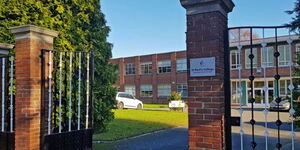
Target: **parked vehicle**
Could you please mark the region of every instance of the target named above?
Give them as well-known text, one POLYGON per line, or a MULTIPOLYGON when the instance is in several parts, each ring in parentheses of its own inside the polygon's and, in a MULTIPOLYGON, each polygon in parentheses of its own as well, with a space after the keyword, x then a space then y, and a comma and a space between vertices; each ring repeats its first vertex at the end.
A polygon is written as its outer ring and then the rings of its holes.
POLYGON ((137 99, 132 95, 128 93, 122 92, 118 92, 116 96, 117 104, 117 108, 120 109, 128 108, 139 109, 143 109, 143 105, 142 101, 141 101, 137 99))
MULTIPOLYGON (((291 107, 291 102, 290 104, 289 100, 282 100, 279 104, 279 110, 289 110, 291 107)), ((274 99, 270 104, 270 105, 269 109, 272 110, 278 110, 278 104, 274 99)))

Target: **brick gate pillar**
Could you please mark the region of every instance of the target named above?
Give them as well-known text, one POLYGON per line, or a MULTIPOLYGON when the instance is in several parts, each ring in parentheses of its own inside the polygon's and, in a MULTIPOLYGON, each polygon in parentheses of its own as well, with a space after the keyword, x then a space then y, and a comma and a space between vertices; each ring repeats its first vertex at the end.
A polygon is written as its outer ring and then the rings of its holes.
POLYGON ((16 40, 15 51, 16 62, 15 64, 16 70, 15 74, 16 82, 15 114, 15 150, 40 150, 40 140, 41 108, 41 49, 53 49, 53 38, 57 36, 58 32, 44 28, 39 27, 31 25, 25 25, 11 28, 11 32, 15 35, 16 40))
MULTIPOLYGON (((227 13, 231 12, 234 6, 232 0, 180 0, 182 6, 186 9, 187 23, 186 43, 187 47, 188 71, 188 93, 189 97, 188 101, 189 111, 189 150, 208 149, 230 149, 231 145, 230 140, 225 138, 225 134, 231 132, 229 127, 225 121, 225 114, 230 115, 230 108, 226 114, 225 111, 225 93, 230 94, 227 89, 224 85, 229 84, 229 62, 228 58, 230 53, 225 51, 226 44, 223 42, 226 40, 227 22, 227 13), (225 75, 227 75, 227 82, 225 79, 225 75), (225 67, 228 67, 226 72, 225 67)), ((227 104, 231 100, 226 98, 227 104)))

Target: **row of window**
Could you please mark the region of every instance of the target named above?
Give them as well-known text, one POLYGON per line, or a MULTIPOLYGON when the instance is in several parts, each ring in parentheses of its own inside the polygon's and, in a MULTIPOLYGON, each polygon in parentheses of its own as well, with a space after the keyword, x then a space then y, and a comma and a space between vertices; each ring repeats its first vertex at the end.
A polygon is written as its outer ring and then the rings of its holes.
MULTIPOLYGON (((157 73, 161 74, 164 73, 170 73, 171 71, 171 61, 169 60, 166 60, 162 61, 158 61, 157 66, 157 73)), ((151 74, 152 72, 152 62, 142 62, 140 65, 140 74, 144 74, 143 75, 147 74, 151 74)), ((176 62, 176 71, 179 72, 186 72, 187 70, 187 63, 186 59, 177 59, 176 62)), ((126 64, 125 65, 125 74, 128 75, 132 75, 136 74, 136 70, 135 65, 134 63, 128 63, 126 64)))
MULTIPOLYGON (((274 47, 269 46, 271 47, 262 48, 261 53, 261 66, 269 67, 273 67, 275 63, 274 55, 275 49, 274 51, 274 47)), ((277 47, 280 54, 279 58, 278 59, 278 65, 281 66, 288 66, 292 59, 291 54, 291 49, 289 45, 281 45, 277 47)), ((236 50, 232 50, 230 54, 231 62, 231 69, 238 69, 241 65, 240 51, 236 50)), ((248 56, 250 55, 250 49, 245 49, 245 68, 248 69, 249 69, 251 64, 250 60, 248 56)), ((253 68, 258 67, 257 60, 257 48, 253 48, 252 51, 252 52, 254 56, 253 63, 253 68)), ((299 49, 300 44, 298 47, 297 45, 297 52, 299 49)))
MULTIPOLYGON (((266 82, 267 84, 268 90, 266 94, 263 88, 265 87, 265 83, 264 81, 255 81, 254 84, 253 88, 254 96, 256 100, 255 102, 258 103, 264 103, 264 97, 266 96, 268 100, 268 103, 272 102, 276 96, 276 95, 273 94, 275 93, 274 88, 275 81, 268 81, 266 82)), ((288 88, 290 84, 290 80, 280 80, 279 83, 279 96, 283 98, 290 96, 291 93, 290 92, 289 88, 288 88)), ((232 103, 239 104, 240 102, 240 96, 241 96, 238 91, 239 86, 240 88, 239 82, 233 81, 231 83, 231 95, 232 103)), ((247 92, 249 97, 251 89, 250 85, 250 82, 247 82, 247 92)))
MULTIPOLYGON (((171 85, 169 84, 159 84, 157 87, 157 96, 160 97, 169 97, 171 94, 171 85)), ((147 85, 141 85, 140 88, 140 97, 153 97, 153 94, 152 85, 147 85)), ((178 84, 176 85, 177 89, 177 92, 180 93, 181 93, 182 97, 186 97, 188 96, 187 85, 188 84, 178 84)), ((125 92, 129 93, 135 96, 136 94, 136 90, 135 85, 125 85, 124 90, 125 88, 125 92)))

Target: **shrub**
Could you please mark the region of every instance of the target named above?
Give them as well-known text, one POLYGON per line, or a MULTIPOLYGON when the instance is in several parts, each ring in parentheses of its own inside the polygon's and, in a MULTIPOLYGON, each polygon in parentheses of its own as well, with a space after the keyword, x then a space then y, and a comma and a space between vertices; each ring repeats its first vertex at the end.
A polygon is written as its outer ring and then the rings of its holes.
POLYGON ((176 92, 172 92, 170 97, 167 99, 170 101, 177 100, 181 100, 181 98, 182 98, 180 93, 176 92))

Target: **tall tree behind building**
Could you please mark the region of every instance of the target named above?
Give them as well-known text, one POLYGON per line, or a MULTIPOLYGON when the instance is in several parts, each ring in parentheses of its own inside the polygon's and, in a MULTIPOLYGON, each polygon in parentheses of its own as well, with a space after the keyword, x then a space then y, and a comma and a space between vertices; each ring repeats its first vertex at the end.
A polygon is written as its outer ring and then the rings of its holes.
POLYGON ((115 102, 115 89, 111 86, 114 82, 116 78, 115 73, 115 69, 112 65, 108 64, 108 60, 112 55, 111 50, 113 45, 107 42, 107 37, 110 30, 105 21, 104 15, 100 10, 100 0, 90 0, 86 1, 80 0, 30 0, 23 1, 17 0, 0 0, 0 41, 12 44, 15 42, 13 35, 9 31, 10 27, 28 24, 31 24, 48 28, 59 31, 59 36, 55 38, 54 45, 55 49, 66 51, 86 51, 93 50, 95 55, 95 64, 94 68, 95 74, 94 88, 95 94, 94 117, 94 127, 97 128, 96 131, 100 131, 104 130, 107 123, 114 118, 111 110, 115 102))
MULTIPOLYGON (((246 41, 250 40, 251 34, 250 29, 233 29, 229 31, 229 41, 231 42, 246 41)), ((258 34, 254 32, 252 32, 252 39, 255 40, 260 38, 258 34)))

